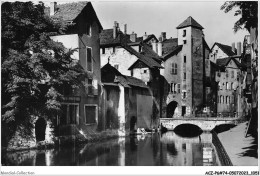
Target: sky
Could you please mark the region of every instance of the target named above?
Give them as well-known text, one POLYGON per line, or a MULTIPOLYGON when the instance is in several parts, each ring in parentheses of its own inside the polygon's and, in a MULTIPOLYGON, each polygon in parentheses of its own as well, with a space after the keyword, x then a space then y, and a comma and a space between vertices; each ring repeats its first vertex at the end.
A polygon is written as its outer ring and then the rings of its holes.
MULTIPOLYGON (((191 16, 200 24, 204 27, 205 38, 210 48, 211 48, 214 43, 217 42, 231 46, 232 43, 243 42, 244 36, 250 34, 245 30, 239 31, 236 33, 233 32, 234 23, 240 18, 235 16, 234 15, 234 10, 228 13, 224 13, 220 8, 224 1, 174 1, 172 0, 164 1, 107 1, 101 0, 103 1, 92 1, 92 4, 101 23, 104 29, 113 28, 114 21, 118 22, 121 30, 124 31, 124 24, 127 24, 127 33, 129 34, 133 32, 137 33, 137 36, 143 36, 145 32, 148 34, 153 34, 158 38, 162 32, 166 32, 166 37, 168 38, 172 37, 177 38, 177 31, 176 27, 186 19, 191 16)), ((61 1, 57 1, 58 3, 65 3, 61 1)))

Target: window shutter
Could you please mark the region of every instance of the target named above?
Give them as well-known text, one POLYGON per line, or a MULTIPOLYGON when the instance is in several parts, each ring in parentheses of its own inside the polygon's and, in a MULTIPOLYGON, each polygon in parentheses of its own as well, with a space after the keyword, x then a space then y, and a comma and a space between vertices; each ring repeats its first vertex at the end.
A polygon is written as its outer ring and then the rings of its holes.
POLYGON ((94 95, 98 95, 98 81, 97 80, 93 80, 93 86, 92 84, 93 89, 93 93, 94 95))
POLYGON ((87 48, 87 71, 92 71, 92 55, 91 48, 87 48))

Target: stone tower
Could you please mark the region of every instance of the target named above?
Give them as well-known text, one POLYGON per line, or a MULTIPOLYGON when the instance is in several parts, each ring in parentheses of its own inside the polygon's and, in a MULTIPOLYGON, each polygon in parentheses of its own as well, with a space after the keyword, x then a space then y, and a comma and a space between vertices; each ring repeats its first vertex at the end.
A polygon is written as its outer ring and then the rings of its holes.
POLYGON ((203 44, 203 27, 190 16, 177 27, 178 37, 178 45, 182 45, 182 65, 181 69, 182 75, 181 73, 182 87, 182 96, 186 97, 185 101, 185 105, 181 109, 187 111, 187 114, 195 115, 195 112, 202 110, 203 106, 203 99, 204 93, 203 95, 204 90, 203 85, 203 77, 204 73, 203 69, 204 65, 203 44))

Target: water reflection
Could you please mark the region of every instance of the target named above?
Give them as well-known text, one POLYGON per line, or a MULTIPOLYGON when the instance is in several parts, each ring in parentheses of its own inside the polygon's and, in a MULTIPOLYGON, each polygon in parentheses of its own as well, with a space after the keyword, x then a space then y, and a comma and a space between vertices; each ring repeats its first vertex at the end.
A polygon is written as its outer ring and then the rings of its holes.
POLYGON ((166 132, 168 133, 161 134, 157 133, 124 138, 115 139, 100 143, 69 147, 62 147, 50 150, 35 150, 10 153, 5 154, 5 159, 3 165, 19 165, 56 166, 158 166, 190 166, 217 165, 215 152, 211 142, 212 142, 212 138, 211 133, 203 133, 199 136, 191 138, 180 137, 173 132, 166 132))

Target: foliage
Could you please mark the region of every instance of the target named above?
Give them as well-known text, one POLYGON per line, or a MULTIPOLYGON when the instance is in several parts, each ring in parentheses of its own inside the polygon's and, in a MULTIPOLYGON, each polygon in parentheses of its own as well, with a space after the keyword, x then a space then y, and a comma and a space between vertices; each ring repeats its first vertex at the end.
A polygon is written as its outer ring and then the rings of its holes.
POLYGON ((225 14, 226 13, 230 12, 233 8, 238 8, 235 12, 234 16, 241 16, 239 20, 235 22, 234 27, 234 31, 236 32, 244 28, 250 31, 250 28, 257 28, 258 26, 258 1, 227 1, 221 6, 221 10, 224 10, 225 14))
POLYGON ((1 14, 2 26, 1 31, 2 49, 1 61, 2 67, 1 71, 2 93, 2 128, 7 129, 7 134, 11 134, 18 128, 22 128, 25 136, 31 134, 32 119, 38 116, 52 117, 60 108, 61 97, 63 93, 63 84, 70 85, 70 88, 76 87, 80 82, 78 79, 84 70, 70 57, 74 50, 66 50, 62 44, 51 40, 49 36, 63 33, 66 29, 66 24, 61 21, 54 21, 44 13, 44 4, 41 2, 35 6, 32 2, 3 2, 1 8, 1 14))

